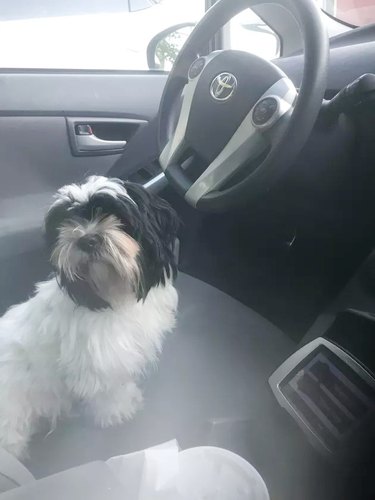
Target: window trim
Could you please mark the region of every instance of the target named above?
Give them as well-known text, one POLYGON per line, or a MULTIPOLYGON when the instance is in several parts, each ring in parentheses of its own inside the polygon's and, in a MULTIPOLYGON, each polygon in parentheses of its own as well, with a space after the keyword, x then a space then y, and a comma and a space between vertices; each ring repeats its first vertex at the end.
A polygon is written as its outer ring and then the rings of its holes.
MULTIPOLYGON (((260 14, 256 8, 252 8, 253 12, 273 31, 279 42, 279 55, 276 57, 278 58, 283 56, 283 39, 270 23, 266 20, 266 16, 264 14, 260 14)), ((230 40, 229 29, 229 24, 227 23, 221 30, 221 39, 220 37, 221 42, 220 46, 217 47, 217 49, 229 49, 230 47, 229 38, 230 40)))

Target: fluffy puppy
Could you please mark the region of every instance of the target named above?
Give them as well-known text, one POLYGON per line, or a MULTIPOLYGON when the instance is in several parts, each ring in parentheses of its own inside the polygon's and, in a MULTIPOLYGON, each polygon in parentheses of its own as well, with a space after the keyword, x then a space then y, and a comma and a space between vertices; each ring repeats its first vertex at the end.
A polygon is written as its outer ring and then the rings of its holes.
POLYGON ((60 188, 46 217, 45 229, 55 275, 48 281, 37 284, 35 295, 24 303, 11 307, 0 320, 0 445, 16 456, 22 456, 40 418, 46 416, 53 424, 60 415, 68 413, 74 400, 79 400, 100 426, 109 426, 133 417, 142 402, 142 395, 136 381, 149 363, 155 363, 162 347, 163 338, 174 326, 177 303, 177 294, 172 282, 176 271, 173 249, 178 225, 176 214, 166 202, 144 190, 141 186, 95 175, 81 185, 74 184, 60 188))

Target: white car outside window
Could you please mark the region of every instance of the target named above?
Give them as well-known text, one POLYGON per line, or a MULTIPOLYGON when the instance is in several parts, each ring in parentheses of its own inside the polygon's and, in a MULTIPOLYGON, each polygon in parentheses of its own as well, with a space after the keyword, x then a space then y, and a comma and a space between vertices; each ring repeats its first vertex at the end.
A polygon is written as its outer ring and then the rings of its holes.
MULTIPOLYGON (((0 0, 0 68, 29 69, 96 70, 148 70, 147 47, 151 39, 166 28, 183 23, 195 23, 205 14, 205 0, 19 0, 13 3, 8 1, 0 0)), ((249 8, 230 22, 230 45, 225 47, 251 51, 270 60, 278 55, 278 38, 249 8)), ((178 50, 186 39, 192 28, 178 31, 178 36, 172 37, 174 49, 178 50)), ((168 59, 160 65, 161 69, 170 69, 172 62, 168 59)))
MULTIPOLYGON (((5 68, 83 69, 117 70, 148 70, 146 52, 148 43, 156 34, 173 25, 185 22, 196 22, 203 16, 205 9, 205 0, 163 0, 141 10, 129 12, 126 0, 123 0, 124 8, 116 1, 117 11, 109 10, 112 1, 102 0, 103 7, 100 12, 85 14, 84 6, 88 5, 87 0, 76 0, 76 4, 83 3, 80 14, 66 15, 64 0, 60 0, 61 12, 56 8, 50 9, 54 16, 47 15, 49 8, 43 17, 27 17, 27 6, 20 14, 25 18, 0 20, 0 67, 5 68)), ((35 0, 30 0, 30 11, 32 4, 35 0)))

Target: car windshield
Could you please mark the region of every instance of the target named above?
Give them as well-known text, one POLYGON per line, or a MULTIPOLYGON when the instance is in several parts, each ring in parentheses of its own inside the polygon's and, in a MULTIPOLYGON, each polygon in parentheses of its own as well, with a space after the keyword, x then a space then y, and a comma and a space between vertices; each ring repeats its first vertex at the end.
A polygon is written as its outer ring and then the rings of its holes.
POLYGON ((321 8, 327 13, 335 18, 339 21, 354 26, 362 26, 375 23, 375 4, 374 0, 317 0, 321 8))

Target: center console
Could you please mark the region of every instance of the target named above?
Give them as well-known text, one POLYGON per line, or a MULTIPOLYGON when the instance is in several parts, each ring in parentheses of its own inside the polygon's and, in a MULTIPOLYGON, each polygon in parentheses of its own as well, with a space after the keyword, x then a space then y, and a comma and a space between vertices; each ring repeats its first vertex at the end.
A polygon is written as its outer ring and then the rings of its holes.
POLYGON ((273 374, 269 380, 272 389, 279 403, 291 416, 301 428, 312 445, 321 453, 333 460, 346 461, 360 460, 370 452, 370 444, 375 437, 375 379, 365 367, 340 346, 327 338, 320 337, 305 345, 286 360, 273 374))
POLYGON ((375 454, 375 298, 372 290, 367 287, 366 282, 370 261, 375 261, 374 253, 348 284, 330 308, 318 319, 304 338, 300 347, 269 377, 269 384, 278 402, 303 431, 305 437, 321 456, 336 464, 348 464, 352 470, 356 463, 364 471, 368 464, 374 464, 375 454))

